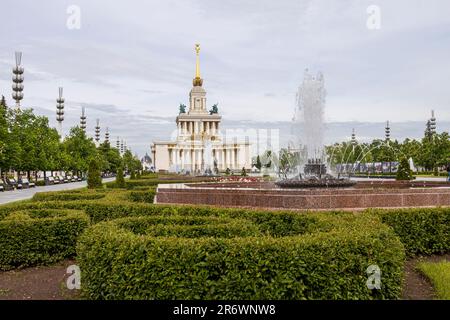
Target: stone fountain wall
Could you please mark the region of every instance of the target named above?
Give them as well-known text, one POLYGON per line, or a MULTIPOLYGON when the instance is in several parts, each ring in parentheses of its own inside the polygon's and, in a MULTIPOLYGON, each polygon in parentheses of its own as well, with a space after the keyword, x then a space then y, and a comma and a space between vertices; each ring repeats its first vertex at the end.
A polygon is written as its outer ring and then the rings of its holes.
POLYGON ((381 189, 375 188, 331 189, 300 190, 235 188, 230 187, 214 188, 206 186, 172 188, 167 185, 159 185, 155 202, 165 204, 184 204, 209 205, 229 207, 277 208, 284 209, 353 209, 376 208, 413 207, 450 206, 450 188, 397 188, 381 189))

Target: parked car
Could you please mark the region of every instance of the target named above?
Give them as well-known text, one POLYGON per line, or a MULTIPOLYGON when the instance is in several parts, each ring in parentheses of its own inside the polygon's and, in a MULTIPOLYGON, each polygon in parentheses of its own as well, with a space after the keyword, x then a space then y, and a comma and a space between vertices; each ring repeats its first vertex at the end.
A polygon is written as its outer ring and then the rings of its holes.
POLYGON ((45 180, 45 185, 51 185, 55 184, 55 182, 54 177, 50 176, 51 177, 47 177, 45 180))
POLYGON ((22 184, 18 183, 14 178, 7 178, 6 180, 7 184, 11 185, 14 188, 18 189, 22 189, 22 184))
POLYGON ((66 178, 68 177, 64 177, 60 176, 59 178, 61 179, 59 180, 63 182, 61 183, 67 183, 70 181, 66 178))
POLYGON ((0 179, 0 192, 4 192, 5 190, 3 184, 3 183, 0 179))
POLYGON ((0 180, 2 184, 5 191, 14 190, 14 186, 10 184, 5 180, 7 179, 2 179, 4 180, 0 180))
POLYGON ((18 183, 21 184, 24 189, 26 188, 30 188, 35 187, 35 183, 31 182, 26 178, 19 178, 18 183))

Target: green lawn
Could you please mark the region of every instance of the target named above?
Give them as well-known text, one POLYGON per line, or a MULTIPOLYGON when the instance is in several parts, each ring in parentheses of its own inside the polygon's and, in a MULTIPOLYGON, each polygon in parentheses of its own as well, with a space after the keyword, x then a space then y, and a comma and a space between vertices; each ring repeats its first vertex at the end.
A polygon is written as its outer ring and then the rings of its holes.
POLYGON ((418 265, 418 269, 428 277, 431 281, 436 291, 438 298, 441 299, 450 300, 450 261, 442 261, 437 263, 423 262, 418 265))

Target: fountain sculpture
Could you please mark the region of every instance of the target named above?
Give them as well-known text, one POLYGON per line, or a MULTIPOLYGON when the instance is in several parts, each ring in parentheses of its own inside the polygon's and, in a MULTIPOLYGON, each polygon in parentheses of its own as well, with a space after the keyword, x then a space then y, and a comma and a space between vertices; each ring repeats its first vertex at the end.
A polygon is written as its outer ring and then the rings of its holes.
POLYGON ((316 77, 311 76, 306 68, 304 75, 304 79, 298 90, 296 108, 293 123, 295 135, 303 138, 296 142, 298 149, 296 153, 299 158, 298 174, 291 178, 278 181, 276 185, 282 188, 334 187, 349 187, 356 183, 344 178, 337 178, 327 172, 326 158, 323 145, 324 127, 323 115, 324 111, 326 91, 325 91, 323 74, 319 72, 316 77))

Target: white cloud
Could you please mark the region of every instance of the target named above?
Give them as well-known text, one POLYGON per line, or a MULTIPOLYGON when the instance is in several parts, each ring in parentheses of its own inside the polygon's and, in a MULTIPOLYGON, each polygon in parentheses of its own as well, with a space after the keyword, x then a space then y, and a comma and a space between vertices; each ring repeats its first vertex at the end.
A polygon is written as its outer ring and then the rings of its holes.
POLYGON ((25 70, 24 104, 47 110, 54 121, 53 111, 58 86, 64 86, 67 102, 67 127, 78 122, 80 101, 94 107, 87 113, 100 118, 102 123, 115 123, 109 129, 130 137, 129 145, 136 144, 139 153, 143 153, 153 139, 160 138, 152 129, 153 123, 142 115, 175 118, 180 102, 187 103, 194 67, 193 43, 202 43, 201 69, 210 104, 218 102, 221 113, 229 120, 287 121, 292 117, 295 92, 305 68, 325 73, 327 93, 326 119, 330 121, 425 121, 431 109, 435 109, 439 120, 450 120, 450 99, 447 87, 450 80, 450 40, 450 2, 445 0, 415 1, 400 0, 288 1, 251 0, 129 1, 123 2, 76 0, 81 9, 82 28, 78 31, 66 29, 67 6, 74 3, 67 1, 26 1, 4 0, 1 5, 4 12, 18 13, 3 15, 0 33, 0 93, 10 99, 11 69, 14 50, 22 50, 25 70), (367 5, 377 4, 381 10, 381 30, 373 31, 366 29, 367 5), (115 106, 117 112, 109 115, 123 117, 127 125, 108 118, 108 109, 101 111, 101 106, 115 106), (144 148, 138 137, 145 136, 149 142, 144 148))

